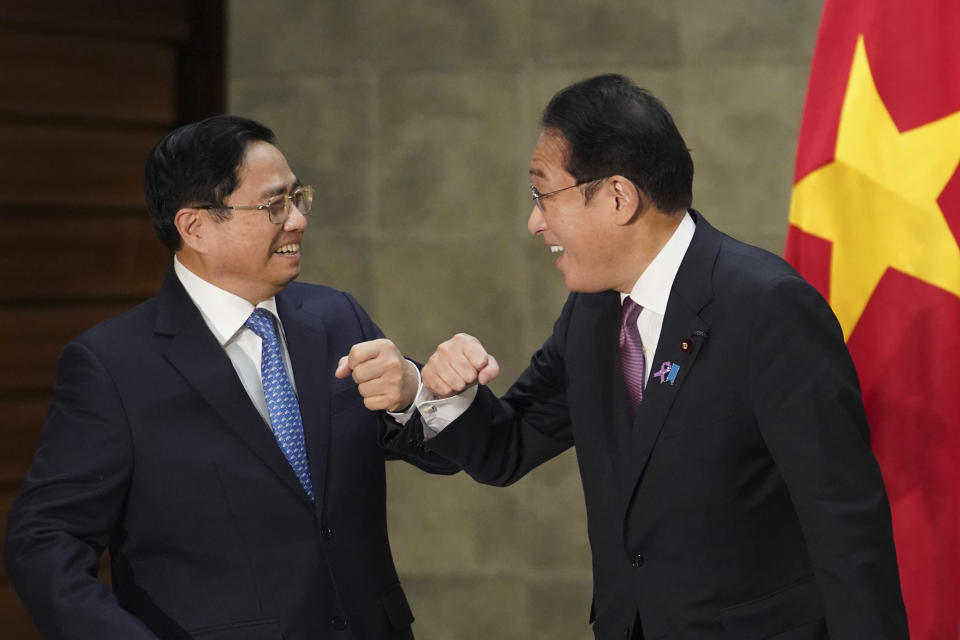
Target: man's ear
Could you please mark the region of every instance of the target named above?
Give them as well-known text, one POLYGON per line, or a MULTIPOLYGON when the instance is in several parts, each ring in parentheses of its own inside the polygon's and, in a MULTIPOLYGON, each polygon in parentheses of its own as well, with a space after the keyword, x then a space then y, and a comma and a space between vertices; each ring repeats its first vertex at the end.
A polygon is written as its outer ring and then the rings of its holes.
POLYGON ((608 179, 607 189, 610 189, 615 207, 614 221, 620 225, 628 224, 643 213, 648 206, 650 201, 643 192, 636 187, 633 182, 621 175, 614 175, 608 179))
POLYGON ((202 246, 205 235, 206 228, 206 224, 212 221, 207 216, 203 215, 203 210, 195 208, 188 207, 179 209, 176 213, 174 219, 174 224, 180 235, 183 245, 196 251, 202 246))

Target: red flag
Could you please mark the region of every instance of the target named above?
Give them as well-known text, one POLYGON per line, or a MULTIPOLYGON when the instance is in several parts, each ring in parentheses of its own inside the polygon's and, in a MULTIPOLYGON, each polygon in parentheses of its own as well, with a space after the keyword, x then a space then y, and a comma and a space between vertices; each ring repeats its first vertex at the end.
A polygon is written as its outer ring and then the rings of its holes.
POLYGON ((875 452, 880 463, 891 504, 901 579, 911 634, 915 640, 955 640, 960 629, 960 245, 960 2, 956 0, 826 0, 816 47, 798 146, 785 257, 827 298, 839 318, 859 374, 875 452))

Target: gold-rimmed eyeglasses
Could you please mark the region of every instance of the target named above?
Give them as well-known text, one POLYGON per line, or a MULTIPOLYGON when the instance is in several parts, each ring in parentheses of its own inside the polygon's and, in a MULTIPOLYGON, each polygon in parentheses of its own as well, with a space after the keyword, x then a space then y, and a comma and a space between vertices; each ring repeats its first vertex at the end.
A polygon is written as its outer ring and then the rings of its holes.
POLYGON ((289 216, 291 204, 295 207, 305 216, 311 211, 314 194, 314 188, 309 185, 298 186, 291 194, 280 194, 270 197, 266 203, 258 205, 206 205, 198 208, 209 210, 257 210, 266 211, 270 222, 276 224, 283 224, 289 216))

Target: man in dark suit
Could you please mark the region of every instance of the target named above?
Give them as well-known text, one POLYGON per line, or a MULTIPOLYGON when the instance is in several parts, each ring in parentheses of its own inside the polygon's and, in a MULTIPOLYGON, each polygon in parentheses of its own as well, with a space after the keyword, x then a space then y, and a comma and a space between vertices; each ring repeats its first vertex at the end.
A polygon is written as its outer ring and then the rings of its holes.
POLYGON ((593 630, 598 639, 898 639, 907 637, 887 499, 872 452, 856 374, 835 317, 822 297, 780 258, 718 232, 691 205, 693 165, 687 148, 663 104, 622 76, 606 75, 582 81, 558 93, 547 106, 530 167, 534 203, 527 227, 548 245, 571 293, 549 337, 501 400, 482 385, 498 375, 497 363, 475 338, 461 334, 442 344, 424 368, 418 414, 404 427, 483 483, 509 485, 541 463, 575 445, 585 494, 594 572, 593 630))
MULTIPOLYGON (((32 468, 9 515, 5 560, 11 580, 44 637, 82 640, 180 638, 219 640, 411 639, 412 616, 393 565, 386 529, 384 448, 375 413, 368 410, 353 380, 334 378, 338 358, 359 342, 354 354, 369 409, 404 409, 391 389, 416 389, 417 373, 350 295, 324 287, 292 283, 300 272, 300 247, 314 191, 297 180, 266 127, 242 118, 219 116, 175 130, 155 147, 146 164, 147 205, 159 238, 176 253, 173 266, 156 297, 72 340, 61 355, 54 395, 32 468), (96 579, 98 558, 106 547, 111 554, 112 586, 96 579)), ((403 457, 430 472, 450 473, 457 469, 444 459, 391 441, 385 457, 403 457)))

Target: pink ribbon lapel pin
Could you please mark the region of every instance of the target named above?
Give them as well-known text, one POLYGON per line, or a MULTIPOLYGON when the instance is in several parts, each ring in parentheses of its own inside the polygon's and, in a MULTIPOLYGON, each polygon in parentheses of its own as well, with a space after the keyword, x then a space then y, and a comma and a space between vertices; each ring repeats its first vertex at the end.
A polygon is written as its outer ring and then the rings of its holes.
POLYGON ((660 370, 653 374, 658 378, 660 383, 668 382, 673 385, 678 374, 680 367, 678 364, 667 361, 662 363, 660 370))

